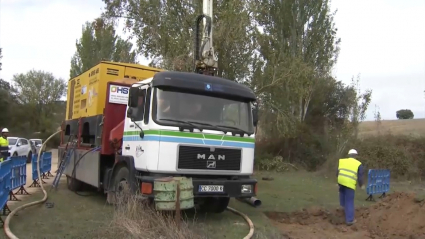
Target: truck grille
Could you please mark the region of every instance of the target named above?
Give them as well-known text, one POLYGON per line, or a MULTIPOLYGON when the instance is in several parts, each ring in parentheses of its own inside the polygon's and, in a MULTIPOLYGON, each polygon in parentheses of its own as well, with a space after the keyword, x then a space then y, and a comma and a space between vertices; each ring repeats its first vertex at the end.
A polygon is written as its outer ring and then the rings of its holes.
POLYGON ((214 146, 212 151, 210 147, 203 147, 185 146, 181 145, 183 146, 179 146, 178 163, 178 168, 181 169, 211 170, 233 170, 237 171, 240 170, 241 158, 242 153, 241 149, 215 148, 214 146))

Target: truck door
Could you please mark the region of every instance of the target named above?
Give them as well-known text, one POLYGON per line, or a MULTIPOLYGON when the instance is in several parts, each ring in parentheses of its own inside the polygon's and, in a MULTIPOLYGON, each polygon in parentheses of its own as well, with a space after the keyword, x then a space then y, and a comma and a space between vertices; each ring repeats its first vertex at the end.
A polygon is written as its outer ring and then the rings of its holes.
POLYGON ((136 169, 141 170, 152 169, 152 167, 156 170, 157 165, 159 145, 159 141, 153 139, 155 138, 149 132, 150 110, 151 97, 152 93, 152 88, 147 85, 140 87, 139 102, 138 107, 132 109, 135 113, 134 122, 129 118, 126 119, 125 127, 124 129, 125 133, 123 139, 123 155, 131 155, 134 159, 136 169), (144 134, 143 138, 139 137, 141 131, 140 128, 143 130, 144 134))

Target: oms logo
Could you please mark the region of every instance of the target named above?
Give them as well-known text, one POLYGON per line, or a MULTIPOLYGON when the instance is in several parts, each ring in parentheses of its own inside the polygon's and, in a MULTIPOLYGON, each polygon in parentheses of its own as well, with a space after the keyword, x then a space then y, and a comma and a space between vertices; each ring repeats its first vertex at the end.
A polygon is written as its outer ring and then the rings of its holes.
POLYGON ((129 89, 128 87, 112 86, 110 88, 110 92, 114 93, 127 94, 129 93, 129 89))

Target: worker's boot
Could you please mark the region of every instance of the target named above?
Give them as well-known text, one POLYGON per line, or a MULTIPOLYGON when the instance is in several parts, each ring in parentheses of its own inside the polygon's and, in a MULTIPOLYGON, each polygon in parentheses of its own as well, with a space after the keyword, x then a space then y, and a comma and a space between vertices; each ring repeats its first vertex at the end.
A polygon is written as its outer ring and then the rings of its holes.
POLYGON ((348 222, 346 223, 348 227, 349 226, 350 226, 356 223, 357 221, 355 218, 352 222, 348 222))

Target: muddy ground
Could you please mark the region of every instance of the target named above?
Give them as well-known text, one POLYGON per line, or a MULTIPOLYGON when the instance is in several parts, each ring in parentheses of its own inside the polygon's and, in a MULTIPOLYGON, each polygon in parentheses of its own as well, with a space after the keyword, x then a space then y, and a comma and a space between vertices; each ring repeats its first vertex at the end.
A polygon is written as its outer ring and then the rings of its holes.
POLYGON ((397 239, 401 238, 416 239, 425 238, 425 211, 424 200, 414 196, 416 195, 400 192, 394 192, 368 208, 357 208, 355 216, 358 222, 352 226, 346 226, 344 223, 344 212, 339 209, 331 211, 318 208, 310 208, 290 213, 280 212, 265 212, 266 216, 273 220, 276 225, 286 237, 293 239, 326 239, 340 238, 355 239, 365 238, 382 239, 397 239))

